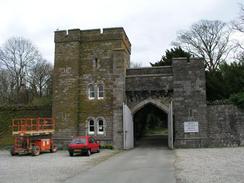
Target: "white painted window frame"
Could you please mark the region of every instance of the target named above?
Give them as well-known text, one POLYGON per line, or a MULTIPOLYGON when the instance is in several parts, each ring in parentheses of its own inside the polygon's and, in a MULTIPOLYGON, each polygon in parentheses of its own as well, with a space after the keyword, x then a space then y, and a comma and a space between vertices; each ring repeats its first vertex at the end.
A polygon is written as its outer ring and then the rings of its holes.
POLYGON ((97 129, 97 134, 100 135, 105 135, 105 133, 106 127, 105 129, 106 124, 105 126, 106 122, 105 119, 103 117, 99 117, 96 119, 97 129), (101 133, 99 130, 100 127, 99 122, 101 119, 103 122, 103 126, 102 124, 103 130, 101 133))
POLYGON ((96 86, 93 84, 89 84, 88 87, 88 99, 90 100, 94 100, 96 97, 96 86), (94 90, 93 89, 94 97, 91 97, 91 91, 92 93, 91 88, 92 86, 94 90))
POLYGON ((101 83, 97 85, 97 97, 99 100, 104 99, 104 92, 105 94, 104 89, 104 84, 101 84, 101 83), (103 96, 101 98, 100 96, 100 92, 102 92, 103 96), (100 87, 101 85, 103 90, 101 91, 99 87, 100 87))
POLYGON ((88 118, 87 122, 88 126, 88 130, 87 128, 88 132, 89 135, 94 135, 96 130, 96 120, 93 118, 88 118), (94 131, 90 131, 90 126, 91 128, 90 121, 94 121, 93 122, 94 131))

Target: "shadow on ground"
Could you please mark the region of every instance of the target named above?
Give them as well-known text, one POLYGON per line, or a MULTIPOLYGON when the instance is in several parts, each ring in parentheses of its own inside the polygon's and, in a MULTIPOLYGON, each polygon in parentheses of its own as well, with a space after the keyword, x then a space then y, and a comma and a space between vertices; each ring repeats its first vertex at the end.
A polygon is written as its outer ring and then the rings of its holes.
POLYGON ((151 136, 147 136, 143 137, 140 139, 136 141, 135 142, 135 147, 146 148, 168 148, 168 137, 164 135, 149 135, 151 136))

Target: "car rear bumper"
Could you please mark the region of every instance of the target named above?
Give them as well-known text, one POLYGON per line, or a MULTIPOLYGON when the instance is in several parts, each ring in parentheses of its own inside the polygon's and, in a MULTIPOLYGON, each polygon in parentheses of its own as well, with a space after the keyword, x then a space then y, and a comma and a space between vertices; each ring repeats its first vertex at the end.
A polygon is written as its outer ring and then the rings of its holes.
POLYGON ((81 148, 77 149, 68 149, 69 152, 78 153, 83 152, 87 152, 89 150, 86 148, 81 148))

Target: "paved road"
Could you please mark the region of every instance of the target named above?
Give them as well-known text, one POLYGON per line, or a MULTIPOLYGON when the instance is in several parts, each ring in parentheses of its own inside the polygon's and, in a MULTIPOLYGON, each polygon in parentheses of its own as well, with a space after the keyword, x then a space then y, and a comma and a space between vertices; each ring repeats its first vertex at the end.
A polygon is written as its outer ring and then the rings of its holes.
POLYGON ((83 172, 79 175, 66 180, 66 183, 83 183, 87 182, 92 183, 151 183, 176 183, 173 164, 175 159, 174 153, 156 142, 152 139, 144 139, 149 143, 139 143, 144 144, 134 149, 129 151, 123 152, 113 157, 108 160, 101 163, 94 167, 83 172), (152 142, 154 142, 153 146, 149 145, 152 142))

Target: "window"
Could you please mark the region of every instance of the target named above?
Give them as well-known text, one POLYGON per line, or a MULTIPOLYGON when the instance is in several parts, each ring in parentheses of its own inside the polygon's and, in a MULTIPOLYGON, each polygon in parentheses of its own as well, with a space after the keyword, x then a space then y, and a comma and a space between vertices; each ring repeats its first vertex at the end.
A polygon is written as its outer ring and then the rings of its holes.
POLYGON ((95 139, 93 138, 89 138, 89 143, 95 143, 95 139))
POLYGON ((99 69, 99 60, 96 56, 94 59, 93 57, 93 68, 95 69, 99 69))
POLYGON ((88 97, 90 100, 95 99, 95 88, 93 84, 90 84, 88 87, 88 97))
POLYGON ((93 59, 95 60, 95 67, 97 70, 98 66, 98 59, 97 58, 93 59))
POLYGON ((97 89, 97 93, 98 99, 103 99, 104 97, 104 87, 101 83, 100 85, 98 85, 97 89))
POLYGON ((95 124, 93 119, 90 119, 88 122, 88 133, 90 134, 94 134, 95 132, 95 124))
POLYGON ((89 117, 87 121, 87 130, 89 135, 94 135, 92 134, 100 135, 104 135, 105 133, 105 119, 103 117, 99 117, 95 119, 96 118, 90 117, 89 117))
POLYGON ((71 143, 74 144, 85 144, 86 143, 86 139, 84 138, 75 138, 77 139, 73 139, 71 143))
POLYGON ((98 119, 98 134, 104 134, 104 123, 103 119, 98 119))
POLYGON ((67 74, 71 73, 71 67, 63 67, 65 68, 61 68, 59 69, 62 74, 67 74))

